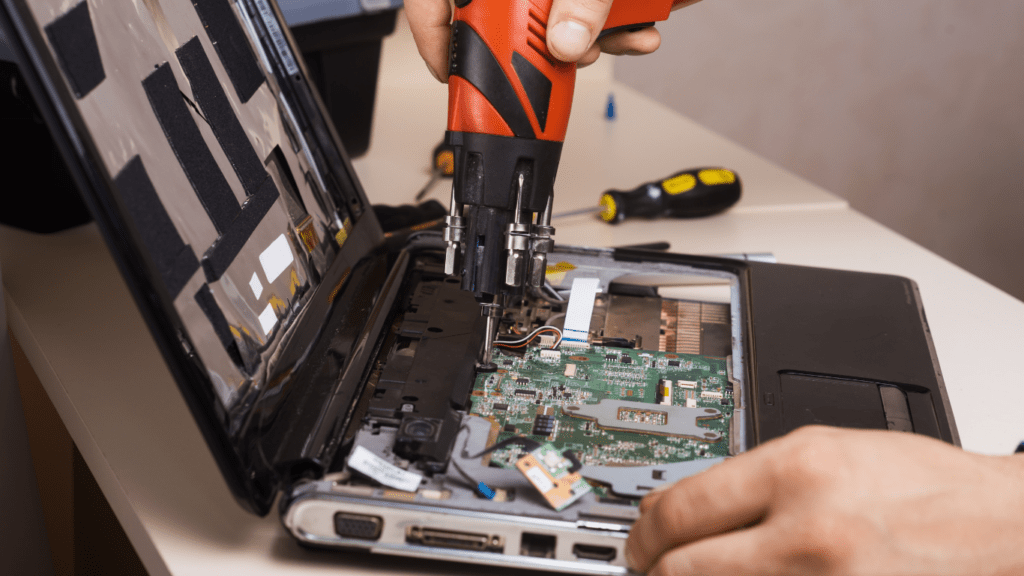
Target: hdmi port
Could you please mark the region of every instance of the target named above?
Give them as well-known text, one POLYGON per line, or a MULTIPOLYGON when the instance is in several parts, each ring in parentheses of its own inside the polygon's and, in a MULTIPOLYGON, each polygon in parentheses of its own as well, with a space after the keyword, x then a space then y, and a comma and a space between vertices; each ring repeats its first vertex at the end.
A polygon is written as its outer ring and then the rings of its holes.
POLYGON ((575 544, 572 549, 573 554, 579 559, 610 562, 616 558, 616 550, 611 547, 606 547, 581 544, 575 544))
POLYGON ((439 529, 411 526, 406 528, 406 542, 434 547, 449 548, 478 551, 488 551, 501 552, 504 548, 504 537, 499 535, 491 535, 439 529))

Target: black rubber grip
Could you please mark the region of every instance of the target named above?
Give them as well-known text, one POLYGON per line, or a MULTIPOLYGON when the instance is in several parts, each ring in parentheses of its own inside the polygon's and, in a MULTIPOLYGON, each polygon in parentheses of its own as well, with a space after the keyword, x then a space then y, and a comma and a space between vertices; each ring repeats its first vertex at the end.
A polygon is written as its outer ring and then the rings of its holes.
POLYGON ((476 88, 487 99, 509 127, 515 136, 523 138, 536 138, 535 133, 524 108, 509 79, 505 74, 496 58, 477 31, 464 22, 456 21, 452 28, 452 47, 449 68, 449 75, 462 77, 476 88))

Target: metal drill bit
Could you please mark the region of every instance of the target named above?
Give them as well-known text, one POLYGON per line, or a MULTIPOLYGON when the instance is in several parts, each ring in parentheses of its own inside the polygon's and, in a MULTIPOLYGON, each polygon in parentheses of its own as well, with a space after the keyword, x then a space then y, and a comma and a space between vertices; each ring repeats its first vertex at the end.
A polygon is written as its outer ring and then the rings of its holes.
POLYGON ((444 273, 449 276, 455 275, 457 270, 460 268, 459 263, 460 249, 465 230, 465 224, 462 215, 463 205, 456 201, 455 188, 453 183, 449 214, 446 218, 446 226, 444 232, 444 238, 447 243, 445 258, 444 273))
POLYGON ((540 287, 544 282, 546 276, 547 260, 547 255, 553 248, 553 241, 552 236, 556 230, 550 226, 552 215, 552 198, 549 197, 544 211, 539 215, 537 224, 533 228, 530 239, 530 247, 532 254, 529 275, 529 284, 534 287, 540 287))
POLYGON ((519 172, 517 184, 517 196, 513 222, 508 225, 506 236, 506 249, 507 253, 505 283, 510 286, 520 286, 524 275, 525 261, 530 235, 530 224, 522 222, 522 205, 524 189, 524 175, 519 172))

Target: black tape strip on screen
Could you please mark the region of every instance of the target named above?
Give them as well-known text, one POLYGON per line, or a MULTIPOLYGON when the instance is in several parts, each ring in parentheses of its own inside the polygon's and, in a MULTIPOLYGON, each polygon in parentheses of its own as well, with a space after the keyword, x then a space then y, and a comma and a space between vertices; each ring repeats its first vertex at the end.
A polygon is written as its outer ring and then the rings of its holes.
POLYGON ((248 39, 237 17, 228 0, 193 0, 194 7, 232 83, 240 101, 245 104, 264 82, 264 76, 255 57, 248 39))
POLYGON ((172 299, 176 298, 191 277, 199 269, 199 262, 191 246, 185 244, 160 200, 139 156, 134 156, 115 177, 114 184, 150 256, 157 268, 164 285, 172 299))
POLYGON ((279 197, 279 192, 272 178, 268 176, 264 181, 259 191, 245 202, 239 215, 206 252, 202 260, 202 265, 208 282, 214 282, 222 276, 242 249, 258 225, 279 197))
POLYGON ((196 302, 211 324, 217 337, 236 365, 241 366, 242 362, 237 344, 230 331, 230 327, 209 286, 205 283, 194 297, 196 302))
POLYGON ((228 159, 239 178, 247 195, 255 194, 267 176, 266 172, 219 82, 210 61, 205 52, 198 37, 194 37, 176 50, 176 54, 191 87, 194 99, 211 127, 228 159))
POLYGON ((45 27, 47 37, 55 52, 61 68, 77 100, 84 97, 106 78, 87 2, 83 1, 45 27))
POLYGON ((164 63, 141 82, 167 139, 187 177, 219 234, 224 234, 239 213, 240 207, 236 198, 201 134, 179 88, 169 64, 164 63))

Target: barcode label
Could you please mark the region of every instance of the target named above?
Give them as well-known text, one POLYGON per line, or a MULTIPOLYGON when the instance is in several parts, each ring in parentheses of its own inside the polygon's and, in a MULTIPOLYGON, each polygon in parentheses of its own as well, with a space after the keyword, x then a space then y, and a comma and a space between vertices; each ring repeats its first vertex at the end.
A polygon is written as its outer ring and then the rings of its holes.
POLYGON ((288 75, 293 75, 298 73, 298 67, 288 44, 272 10, 266 0, 255 0, 255 4, 280 57, 283 64, 288 75))

